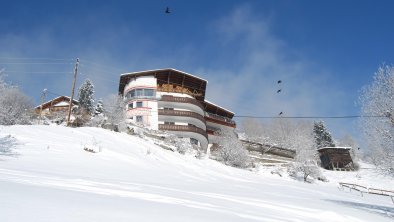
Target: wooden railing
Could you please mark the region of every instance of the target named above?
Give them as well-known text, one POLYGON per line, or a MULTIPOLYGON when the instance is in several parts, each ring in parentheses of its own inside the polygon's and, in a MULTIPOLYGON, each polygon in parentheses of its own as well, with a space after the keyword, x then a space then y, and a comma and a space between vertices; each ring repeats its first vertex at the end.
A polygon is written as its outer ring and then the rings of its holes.
POLYGON ((362 197, 364 193, 377 195, 386 196, 390 197, 393 203, 394 203, 394 191, 388 190, 378 189, 374 188, 370 188, 363 186, 355 184, 349 183, 345 183, 341 182, 339 183, 340 189, 344 190, 344 188, 349 188, 350 191, 353 190, 359 191, 362 197))
POLYGON ((217 122, 217 123, 225 125, 232 127, 235 127, 236 125, 235 121, 232 120, 228 118, 218 115, 206 112, 206 119, 210 120, 210 119, 215 121, 212 122, 218 121, 220 122, 217 122))
POLYGON ((183 103, 187 103, 192 104, 197 106, 203 110, 204 110, 204 108, 203 106, 198 100, 186 97, 177 97, 166 95, 162 95, 160 101, 170 102, 183 103))
POLYGON ((158 113, 159 115, 176 116, 190 117, 195 118, 201 121, 205 124, 205 118, 201 115, 197 113, 189 111, 172 110, 160 109, 159 108, 158 113))
POLYGON ((192 132, 197 133, 202 135, 208 139, 208 137, 206 131, 200 128, 194 126, 184 125, 175 125, 163 124, 159 124, 159 130, 177 131, 192 132))

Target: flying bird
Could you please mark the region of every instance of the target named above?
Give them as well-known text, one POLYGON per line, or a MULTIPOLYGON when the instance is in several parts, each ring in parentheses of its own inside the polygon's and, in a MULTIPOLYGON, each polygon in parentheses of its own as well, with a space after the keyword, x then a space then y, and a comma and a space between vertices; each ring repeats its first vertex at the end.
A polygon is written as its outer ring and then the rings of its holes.
POLYGON ((283 82, 280 80, 277 81, 278 85, 279 84, 283 82))
POLYGON ((278 92, 276 93, 279 93, 283 90, 280 89, 276 91, 278 92))
POLYGON ((283 113, 284 112, 280 112, 279 115, 282 115, 283 113))
POLYGON ((171 13, 169 7, 166 7, 165 13, 168 14, 170 14, 171 13))

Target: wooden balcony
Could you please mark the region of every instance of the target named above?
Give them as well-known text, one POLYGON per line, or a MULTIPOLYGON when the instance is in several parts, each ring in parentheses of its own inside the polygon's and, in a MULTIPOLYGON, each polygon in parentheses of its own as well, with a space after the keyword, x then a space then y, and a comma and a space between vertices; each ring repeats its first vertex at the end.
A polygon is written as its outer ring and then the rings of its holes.
POLYGON ((168 95, 163 95, 159 101, 170 102, 183 103, 187 103, 192 104, 197 106, 203 110, 204 110, 204 108, 203 106, 198 100, 186 97, 176 97, 168 95))
POLYGON ((175 131, 188 132, 192 132, 197 133, 202 135, 206 138, 208 139, 208 137, 206 131, 200 128, 194 126, 184 125, 175 125, 163 124, 159 124, 159 130, 170 131, 175 131))
POLYGON ((214 114, 206 112, 206 114, 205 118, 207 121, 223 125, 235 128, 236 126, 236 125, 235 121, 231 120, 231 119, 214 114))
POLYGON ((197 113, 188 111, 173 110, 159 109, 158 112, 159 115, 174 116, 190 117, 193 118, 200 120, 201 122, 205 124, 206 123, 205 118, 201 115, 197 113))

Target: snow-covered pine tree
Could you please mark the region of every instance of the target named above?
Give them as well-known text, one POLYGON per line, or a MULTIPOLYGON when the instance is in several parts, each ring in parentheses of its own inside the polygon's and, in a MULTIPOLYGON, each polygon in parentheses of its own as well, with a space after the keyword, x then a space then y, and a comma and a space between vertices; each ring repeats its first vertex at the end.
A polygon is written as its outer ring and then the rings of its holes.
POLYGON ((80 111, 85 112, 86 112, 89 114, 93 114, 94 112, 94 90, 94 86, 90 80, 88 79, 86 79, 84 83, 80 86, 78 93, 79 106, 82 110, 80 111))
POLYGON ((96 116, 105 112, 104 111, 103 103, 102 99, 99 99, 97 103, 95 108, 94 113, 96 116))
POLYGON ((315 142, 318 149, 324 147, 335 147, 335 145, 332 138, 330 133, 325 126, 324 122, 322 121, 318 121, 320 122, 316 122, 315 121, 313 130, 315 142))

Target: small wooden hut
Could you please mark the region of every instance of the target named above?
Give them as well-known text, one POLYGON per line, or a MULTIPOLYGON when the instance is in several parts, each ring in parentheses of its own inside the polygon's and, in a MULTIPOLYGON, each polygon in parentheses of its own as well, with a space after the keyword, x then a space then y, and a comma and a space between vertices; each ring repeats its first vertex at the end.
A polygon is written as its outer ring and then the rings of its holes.
POLYGON ((354 170, 354 166, 352 158, 350 154, 351 147, 325 147, 318 149, 318 151, 320 156, 321 164, 323 168, 330 170, 354 170))

